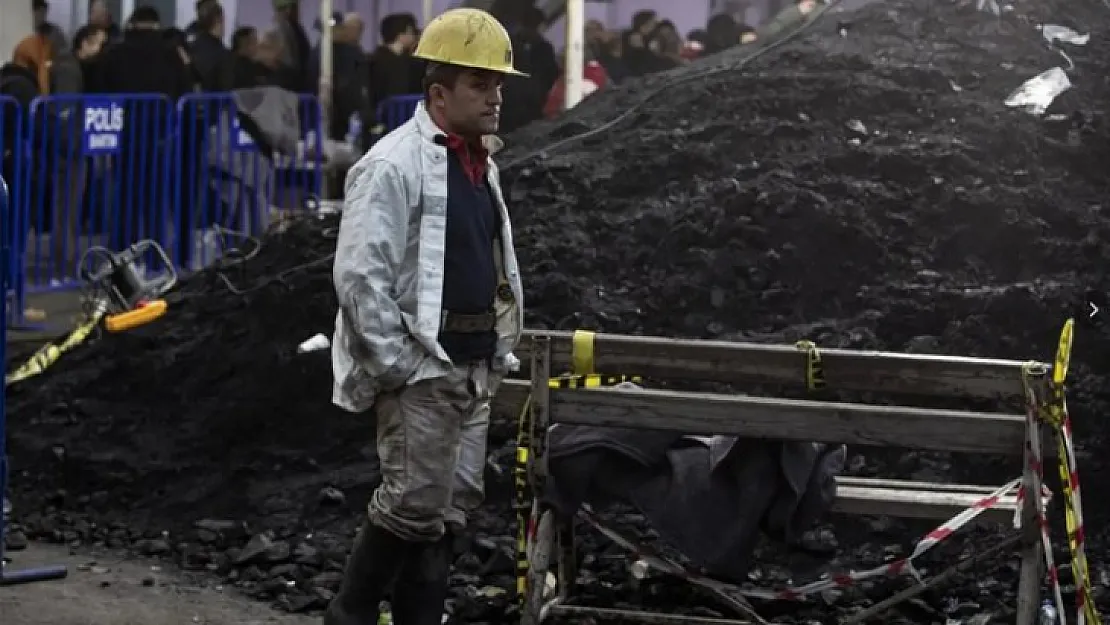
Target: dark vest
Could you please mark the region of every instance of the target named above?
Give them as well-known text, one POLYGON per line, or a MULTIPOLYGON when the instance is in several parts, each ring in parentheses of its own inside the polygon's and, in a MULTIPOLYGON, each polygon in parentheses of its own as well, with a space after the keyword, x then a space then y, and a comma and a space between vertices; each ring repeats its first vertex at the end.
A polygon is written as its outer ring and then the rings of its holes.
MULTIPOLYGON (((456 154, 449 150, 448 171, 447 218, 442 307, 447 313, 478 314, 492 312, 498 284, 494 247, 500 232, 500 216, 486 180, 475 186, 468 178, 456 154)), ((461 333, 441 332, 439 336, 440 343, 454 363, 459 364, 492 358, 496 347, 496 331, 482 333, 461 333)))

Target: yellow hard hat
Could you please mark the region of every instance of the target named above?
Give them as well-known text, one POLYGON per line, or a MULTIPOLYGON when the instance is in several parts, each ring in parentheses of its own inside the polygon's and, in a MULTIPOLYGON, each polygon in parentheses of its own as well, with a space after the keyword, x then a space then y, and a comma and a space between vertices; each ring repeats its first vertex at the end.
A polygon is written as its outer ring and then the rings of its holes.
POLYGON ((459 8, 444 12, 429 23, 421 35, 414 56, 425 60, 519 76, 528 76, 513 67, 512 43, 509 34, 496 18, 481 9, 459 8))

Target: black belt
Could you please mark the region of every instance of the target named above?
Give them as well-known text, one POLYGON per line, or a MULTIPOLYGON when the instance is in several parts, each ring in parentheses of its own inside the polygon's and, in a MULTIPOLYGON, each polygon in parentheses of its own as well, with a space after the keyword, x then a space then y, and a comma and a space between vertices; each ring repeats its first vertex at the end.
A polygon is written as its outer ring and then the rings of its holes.
POLYGON ((443 310, 441 317, 440 331, 452 333, 484 333, 493 331, 496 326, 497 316, 493 311, 477 314, 461 314, 443 310))

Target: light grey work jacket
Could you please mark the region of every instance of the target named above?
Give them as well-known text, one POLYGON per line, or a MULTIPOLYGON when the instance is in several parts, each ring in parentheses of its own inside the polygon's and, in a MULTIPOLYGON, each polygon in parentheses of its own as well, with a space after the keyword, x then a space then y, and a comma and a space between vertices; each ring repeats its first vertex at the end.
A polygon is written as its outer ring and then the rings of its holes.
MULTIPOLYGON (((333 275, 339 306, 332 346, 333 403, 354 413, 369 410, 379 392, 447 375, 454 365, 437 341, 441 323, 447 207, 448 150, 433 139, 442 134, 421 103, 412 119, 378 141, 348 173, 333 275)), ((511 352, 518 345, 523 329, 523 290, 512 238, 511 226, 495 165, 490 158, 487 165, 489 187, 501 217, 501 237, 493 243, 500 283, 510 285, 512 299, 495 298, 497 342, 493 369, 504 373, 520 364, 511 352)), ((486 137, 487 147, 501 147, 497 137, 486 137)))

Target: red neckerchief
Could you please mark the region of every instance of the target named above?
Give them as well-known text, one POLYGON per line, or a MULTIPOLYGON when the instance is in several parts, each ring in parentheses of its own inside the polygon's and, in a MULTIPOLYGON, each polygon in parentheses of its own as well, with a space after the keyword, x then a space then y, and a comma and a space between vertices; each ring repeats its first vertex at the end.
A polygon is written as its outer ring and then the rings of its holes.
POLYGON ((460 136, 447 133, 445 141, 447 148, 455 152, 469 180, 475 185, 482 183, 486 174, 488 151, 481 144, 470 143, 460 136))

